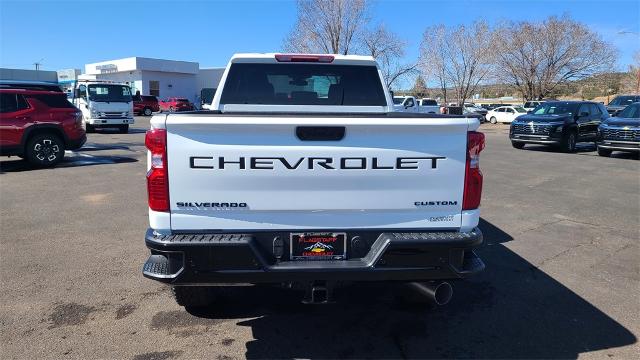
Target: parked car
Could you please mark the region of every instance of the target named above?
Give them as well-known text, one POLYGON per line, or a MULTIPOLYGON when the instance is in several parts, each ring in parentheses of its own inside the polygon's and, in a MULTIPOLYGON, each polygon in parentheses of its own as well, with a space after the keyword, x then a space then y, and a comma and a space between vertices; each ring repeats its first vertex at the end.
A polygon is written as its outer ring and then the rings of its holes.
POLYGON ((395 111, 408 112, 417 112, 417 100, 412 96, 393 96, 393 103, 394 103, 393 107, 395 111))
POLYGON ((1 88, 0 93, 0 155, 7 156, 15 155, 23 158, 36 167, 53 167, 63 159, 65 150, 71 150, 79 148, 85 143, 86 137, 81 111, 68 101, 66 95, 60 91, 49 91, 1 88))
POLYGON ((528 101, 524 103, 523 108, 528 112, 533 110, 539 105, 545 102, 543 101, 528 101))
POLYGON ((493 103, 495 104, 483 104, 479 106, 489 111, 501 106, 506 106, 506 104, 497 104, 493 103))
POLYGON ((159 101, 160 111, 167 111, 171 112, 178 111, 191 111, 195 109, 193 104, 189 100, 185 98, 179 98, 174 97, 159 101))
POLYGON ((211 108, 211 104, 215 95, 217 88, 204 88, 201 90, 200 97, 200 108, 204 110, 210 110, 211 108))
POLYGON ((288 54, 236 54, 229 62, 210 112, 197 114, 177 113, 153 117, 145 139, 149 160, 147 173, 149 225, 144 241, 150 252, 141 272, 147 277, 171 286, 177 303, 188 308, 206 306, 215 300, 216 286, 226 283, 276 283, 305 289, 307 303, 331 303, 333 288, 346 282, 373 281, 420 282, 417 287, 434 302, 442 304, 450 300, 451 288, 445 279, 461 279, 481 272, 485 265, 472 249, 482 244, 482 233, 478 226, 483 178, 479 159, 485 144, 478 122, 461 117, 397 112, 375 59, 371 56, 288 54), (315 88, 306 86, 319 78, 330 85, 315 88))
POLYGON ((599 103, 582 101, 548 101, 539 106, 531 113, 519 117, 511 124, 509 137, 514 148, 522 149, 528 143, 549 145, 558 147, 567 152, 573 152, 576 148, 576 143, 583 142, 596 142, 598 126, 609 117, 604 105, 599 103))
POLYGON ((486 119, 486 116, 488 112, 488 110, 481 107, 475 104, 471 103, 465 103, 464 106, 463 114, 470 114, 472 113, 481 115, 480 121, 485 123, 486 119))
POLYGON ((133 109, 134 113, 138 115, 151 116, 153 112, 157 112, 160 111, 160 108, 158 100, 155 96, 143 95, 136 94, 132 97, 133 99, 133 109))
POLYGON ((441 112, 440 107, 435 99, 424 98, 419 100, 418 99, 419 111, 419 112, 423 113, 440 114, 441 112))
POLYGON ((636 102, 640 102, 640 95, 619 95, 609 102, 609 103, 606 107, 608 112, 611 116, 615 116, 619 112, 621 111, 629 105, 636 102))
POLYGON ((510 123, 518 117, 526 114, 528 112, 524 108, 517 106, 500 106, 487 112, 486 117, 492 124, 501 123, 510 123))
POLYGON ((597 147, 599 155, 607 157, 614 151, 632 152, 638 154, 640 153, 640 102, 636 102, 628 106, 614 117, 609 118, 600 124, 598 131, 597 147))

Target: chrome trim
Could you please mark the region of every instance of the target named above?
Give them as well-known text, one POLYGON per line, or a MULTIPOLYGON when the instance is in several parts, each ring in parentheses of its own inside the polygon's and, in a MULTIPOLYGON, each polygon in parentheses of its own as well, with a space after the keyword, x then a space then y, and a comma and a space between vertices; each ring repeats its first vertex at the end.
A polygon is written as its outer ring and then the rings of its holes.
POLYGON ((620 146, 610 145, 602 145, 598 144, 597 146, 600 148, 616 150, 624 150, 640 152, 640 147, 630 148, 620 146))
POLYGON ((541 144, 556 144, 560 141, 548 140, 536 140, 520 139, 512 138, 511 141, 520 142, 532 143, 541 144))

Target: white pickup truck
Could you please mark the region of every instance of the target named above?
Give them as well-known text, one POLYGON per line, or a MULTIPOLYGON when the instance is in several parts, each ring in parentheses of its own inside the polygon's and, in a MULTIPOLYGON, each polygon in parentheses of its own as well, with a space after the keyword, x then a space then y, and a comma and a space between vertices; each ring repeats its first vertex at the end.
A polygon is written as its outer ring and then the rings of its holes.
POLYGON ((431 99, 422 99, 418 100, 412 96, 393 96, 394 107, 394 111, 409 112, 431 114, 440 114, 440 108, 435 100, 431 99))
POLYGON ((213 299, 214 285, 230 283, 275 283, 306 289, 305 301, 312 303, 328 302, 335 285, 358 281, 398 281, 410 283, 437 303, 446 303, 452 295, 451 286, 443 280, 464 278, 482 270, 485 266, 472 250, 484 241, 478 227, 482 180, 478 156, 484 146, 484 134, 477 132, 479 120, 458 116, 393 112, 393 103, 374 58, 359 56, 280 54, 238 54, 231 58, 209 111, 154 115, 145 142, 148 152, 147 182, 150 227, 144 240, 151 253, 142 270, 146 277, 172 285, 177 303, 188 307, 205 306, 213 299))

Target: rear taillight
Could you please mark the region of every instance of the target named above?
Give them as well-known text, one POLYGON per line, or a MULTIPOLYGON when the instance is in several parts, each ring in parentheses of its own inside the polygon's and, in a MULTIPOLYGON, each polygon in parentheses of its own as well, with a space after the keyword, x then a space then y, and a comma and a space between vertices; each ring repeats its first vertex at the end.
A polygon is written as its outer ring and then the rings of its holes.
POLYGON ((318 55, 296 54, 276 54, 275 57, 276 61, 281 62, 311 62, 328 63, 332 63, 335 57, 331 55, 318 55))
POLYGON ((169 211, 168 171, 167 166, 166 141, 166 129, 151 129, 146 132, 145 140, 145 144, 151 155, 151 161, 150 168, 147 174, 148 204, 149 208, 154 211, 163 212, 169 211))
POLYGON ((483 176, 479 166, 479 156, 485 145, 485 138, 483 133, 473 131, 469 131, 467 139, 467 150, 465 174, 464 192, 463 199, 463 210, 468 210, 477 209, 480 205, 483 180, 483 176))

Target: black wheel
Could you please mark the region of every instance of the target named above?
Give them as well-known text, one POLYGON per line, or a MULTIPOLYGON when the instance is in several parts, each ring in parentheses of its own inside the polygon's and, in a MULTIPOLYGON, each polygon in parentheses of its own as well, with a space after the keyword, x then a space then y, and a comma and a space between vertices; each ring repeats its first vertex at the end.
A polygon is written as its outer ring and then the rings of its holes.
POLYGON ((576 148, 576 131, 572 131, 567 134, 564 137, 562 141, 561 146, 562 151, 569 153, 575 152, 576 148))
POLYGON ((64 143, 57 135, 49 133, 42 134, 38 134, 29 139, 26 146, 25 153, 26 159, 33 165, 39 167, 52 167, 59 163, 64 158, 64 143))
POLYGON ((172 105, 169 109, 170 112, 174 112, 174 109, 172 105))
POLYGON ((124 134, 128 133, 129 127, 129 125, 127 124, 123 125, 120 125, 118 126, 119 130, 120 133, 124 134))
POLYGON ((95 133, 95 127, 93 125, 86 123, 86 127, 85 132, 88 133, 95 133))
POLYGON ((523 149, 525 145, 526 144, 522 142, 518 142, 512 141, 511 143, 514 148, 519 149, 523 149))
POLYGON ((211 304, 214 299, 213 292, 213 288, 209 287, 189 286, 173 286, 172 290, 175 300, 178 304, 178 305, 190 308, 198 308, 205 307, 211 304))
POLYGON ((490 123, 492 124, 496 124, 497 122, 497 121, 496 117, 493 117, 493 115, 490 119, 490 123))
POLYGON ((143 115, 146 116, 150 116, 152 115, 152 111, 151 108, 147 107, 146 106, 143 110, 143 115))
POLYGON ((606 149, 598 147, 597 151, 599 156, 606 157, 610 157, 612 153, 612 150, 608 149, 606 149))

